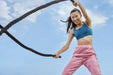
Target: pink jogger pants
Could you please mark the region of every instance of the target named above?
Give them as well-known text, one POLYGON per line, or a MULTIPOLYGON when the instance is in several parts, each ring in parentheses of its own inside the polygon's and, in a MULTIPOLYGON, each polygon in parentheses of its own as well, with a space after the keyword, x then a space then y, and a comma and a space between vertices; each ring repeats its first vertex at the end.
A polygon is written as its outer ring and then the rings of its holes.
POLYGON ((91 75, 101 75, 100 69, 99 66, 95 52, 95 51, 92 45, 78 45, 75 49, 74 54, 73 52, 73 57, 72 58, 68 64, 65 68, 62 74, 63 75, 72 75, 81 65, 85 65, 91 73, 91 75))

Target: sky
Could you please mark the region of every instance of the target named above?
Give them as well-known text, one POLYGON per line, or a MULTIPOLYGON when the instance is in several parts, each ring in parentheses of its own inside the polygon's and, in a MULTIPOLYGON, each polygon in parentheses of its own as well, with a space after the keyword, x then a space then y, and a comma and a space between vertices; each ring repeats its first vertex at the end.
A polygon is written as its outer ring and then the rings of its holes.
MULTIPOLYGON (((66 24, 61 22, 60 20, 66 20, 70 15, 70 11, 74 8, 75 8, 70 1, 66 1, 64 2, 58 3, 43 9, 29 16, 28 17, 12 26, 8 31, 20 41, 27 46, 36 50, 42 53, 49 54, 54 54, 63 47, 66 43, 68 39, 68 35, 70 35, 66 33, 66 24)), ((71 58, 76 46, 77 46, 77 42, 76 38, 74 38, 68 50, 65 52, 61 54, 62 58, 56 59, 55 59, 51 57, 43 57, 35 54, 29 51, 28 51, 21 47, 12 40, 5 34, 2 34, 2 36, 0 36, 0 75, 61 75, 61 74, 71 58)), ((113 0, 100 0, 94 1, 96 0, 76 0, 78 1, 82 4, 92 21, 93 33, 93 46, 96 52, 100 68, 102 75, 113 75, 112 68, 113 70, 113 59, 112 61, 113 55, 113 43, 112 45, 113 39, 113 9, 113 0)), ((26 12, 37 7, 53 0, 0 0, 0 23, 2 26, 6 26, 9 22, 17 18, 22 15, 26 12)), ((81 66, 73 75, 90 75, 90 73, 86 67, 85 66, 81 66)), ((84 18, 81 19, 84 21, 84 18)))

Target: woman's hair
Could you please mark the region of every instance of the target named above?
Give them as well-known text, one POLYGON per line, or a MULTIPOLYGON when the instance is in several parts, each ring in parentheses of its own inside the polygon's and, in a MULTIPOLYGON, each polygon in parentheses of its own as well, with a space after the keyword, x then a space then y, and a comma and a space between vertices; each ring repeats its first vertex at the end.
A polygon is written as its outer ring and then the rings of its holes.
MULTIPOLYGON (((67 34, 70 30, 71 29, 77 26, 76 25, 76 24, 73 23, 71 19, 71 17, 70 15, 66 21, 62 21, 62 22, 66 22, 67 24, 67 32, 66 30, 67 34)), ((76 8, 74 8, 70 13, 70 14, 77 11, 81 14, 80 10, 76 8)))

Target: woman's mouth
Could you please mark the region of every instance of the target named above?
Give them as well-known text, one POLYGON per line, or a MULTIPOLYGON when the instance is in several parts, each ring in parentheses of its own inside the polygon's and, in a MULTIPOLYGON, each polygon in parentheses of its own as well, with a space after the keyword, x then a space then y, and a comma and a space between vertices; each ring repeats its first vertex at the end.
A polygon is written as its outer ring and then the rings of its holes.
POLYGON ((77 24, 80 22, 77 20, 74 22, 77 24))

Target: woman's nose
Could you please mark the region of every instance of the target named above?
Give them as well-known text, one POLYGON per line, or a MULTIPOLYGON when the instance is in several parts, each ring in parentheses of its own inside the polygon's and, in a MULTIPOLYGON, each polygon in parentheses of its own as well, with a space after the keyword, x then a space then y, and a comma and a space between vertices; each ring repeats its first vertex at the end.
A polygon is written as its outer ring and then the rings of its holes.
POLYGON ((72 19, 75 21, 76 21, 77 18, 72 19))

